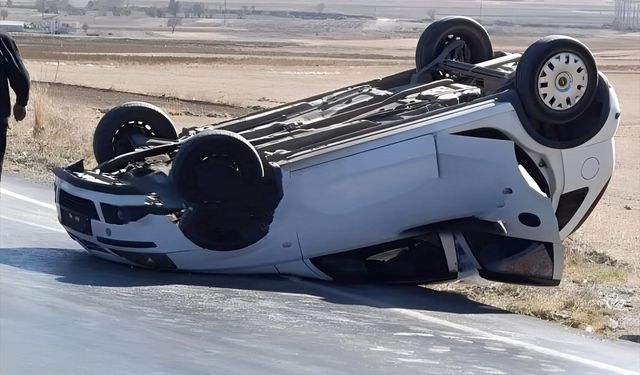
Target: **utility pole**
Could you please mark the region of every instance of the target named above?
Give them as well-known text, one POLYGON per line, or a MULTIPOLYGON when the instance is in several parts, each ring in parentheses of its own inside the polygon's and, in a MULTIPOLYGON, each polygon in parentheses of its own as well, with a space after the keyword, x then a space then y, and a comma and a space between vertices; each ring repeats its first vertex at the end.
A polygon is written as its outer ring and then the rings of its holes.
POLYGON ((483 6, 483 0, 480 0, 480 11, 479 22, 482 23, 483 6))
POLYGON ((227 0, 224 0, 223 18, 223 24, 226 25, 226 21, 227 7, 227 0))

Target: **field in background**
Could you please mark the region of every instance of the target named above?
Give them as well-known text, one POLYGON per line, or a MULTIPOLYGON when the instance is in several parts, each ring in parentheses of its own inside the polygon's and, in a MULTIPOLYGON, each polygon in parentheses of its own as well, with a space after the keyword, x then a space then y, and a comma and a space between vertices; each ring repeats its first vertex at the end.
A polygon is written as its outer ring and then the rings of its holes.
MULTIPOLYGON (((480 19, 485 23, 502 22, 554 25, 567 25, 599 27, 611 23, 614 12, 613 8, 614 0, 491 0, 452 0, 448 1, 426 0, 393 0, 389 1, 375 0, 319 0, 307 1, 285 0, 226 0, 228 19, 235 18, 233 11, 244 8, 262 11, 292 11, 334 13, 364 17, 400 19, 427 19, 432 11, 439 17, 451 15, 464 15, 480 19), (517 12, 513 11, 513 6, 517 6, 517 12)), ((118 4, 131 7, 166 6, 169 0, 140 0, 118 1, 112 0, 109 4, 118 4)), ((208 9, 222 10, 225 2, 221 0, 205 0, 201 2, 208 9)), ((84 0, 69 0, 70 5, 83 9, 88 2, 84 0)), ((29 0, 14 0, 14 6, 32 6, 35 1, 29 0)), ((79 18, 83 22, 90 22, 92 17, 79 18)))
MULTIPOLYGON (((96 123, 107 109, 124 101, 143 100, 161 106, 170 113, 180 128, 218 122, 263 108, 412 68, 416 40, 426 23, 413 20, 312 20, 269 18, 230 19, 224 26, 220 20, 189 20, 173 34, 155 18, 136 23, 129 18, 96 17, 93 24, 104 35, 112 33, 113 37, 64 37, 17 35, 17 40, 35 83, 27 121, 12 125, 6 168, 23 173, 36 174, 50 178, 48 169, 82 158, 92 159, 91 136, 96 123)), ((592 49, 602 70, 606 73, 619 94, 623 110, 622 125, 616 137, 617 149, 616 171, 608 191, 592 216, 567 244, 570 251, 566 278, 561 287, 553 289, 525 288, 492 284, 486 286, 446 285, 439 288, 462 293, 492 305, 618 336, 637 339, 640 334, 640 259, 637 254, 640 223, 640 96, 640 35, 593 28, 526 27, 493 22, 488 27, 496 49, 518 52, 542 35, 561 33, 578 37, 592 49)), ((557 9, 570 2, 523 2, 516 3, 552 5, 557 9)), ((610 2, 581 2, 581 6, 596 9, 610 2)), ((592 24, 599 24, 608 14, 587 17, 592 24)), ((505 10, 506 1, 486 2, 505 10)), ((562 17, 581 19, 573 9, 562 17)), ((327 12, 335 2, 325 0, 327 12)), ((477 0, 449 4, 477 4, 477 0)))

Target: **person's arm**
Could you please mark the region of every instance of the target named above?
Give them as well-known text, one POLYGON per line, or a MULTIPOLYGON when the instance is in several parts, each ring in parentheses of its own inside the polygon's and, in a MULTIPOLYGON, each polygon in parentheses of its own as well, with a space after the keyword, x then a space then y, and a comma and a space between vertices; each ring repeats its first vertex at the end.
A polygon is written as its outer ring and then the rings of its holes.
POLYGON ((24 66, 18 49, 13 39, 5 35, 0 35, 0 47, 4 61, 4 65, 9 82, 16 95, 16 104, 23 108, 27 106, 29 98, 30 80, 28 72, 24 66))

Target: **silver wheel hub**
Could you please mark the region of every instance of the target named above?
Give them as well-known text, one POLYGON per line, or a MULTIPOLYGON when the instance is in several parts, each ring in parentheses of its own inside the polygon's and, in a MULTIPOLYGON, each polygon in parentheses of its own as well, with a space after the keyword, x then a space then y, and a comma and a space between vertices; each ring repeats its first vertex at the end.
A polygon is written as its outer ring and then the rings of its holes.
POLYGON ((548 108, 559 111, 566 110, 576 105, 583 97, 588 86, 588 74, 586 66, 583 60, 575 54, 567 52, 563 52, 555 55, 545 62, 539 74, 537 82, 537 86, 539 97, 548 108))

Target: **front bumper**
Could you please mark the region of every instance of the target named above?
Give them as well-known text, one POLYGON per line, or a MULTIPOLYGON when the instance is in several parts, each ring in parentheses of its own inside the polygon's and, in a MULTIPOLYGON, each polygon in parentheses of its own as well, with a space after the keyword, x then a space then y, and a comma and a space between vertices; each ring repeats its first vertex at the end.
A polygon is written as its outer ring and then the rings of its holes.
POLYGON ((73 239, 83 246, 89 253, 109 260, 151 268, 168 269, 176 269, 176 266, 167 254, 171 252, 195 248, 181 234, 178 228, 164 215, 162 210, 150 203, 150 196, 142 192, 138 187, 94 173, 83 170, 82 162, 77 162, 66 168, 54 168, 55 179, 55 199, 59 221, 73 239))

